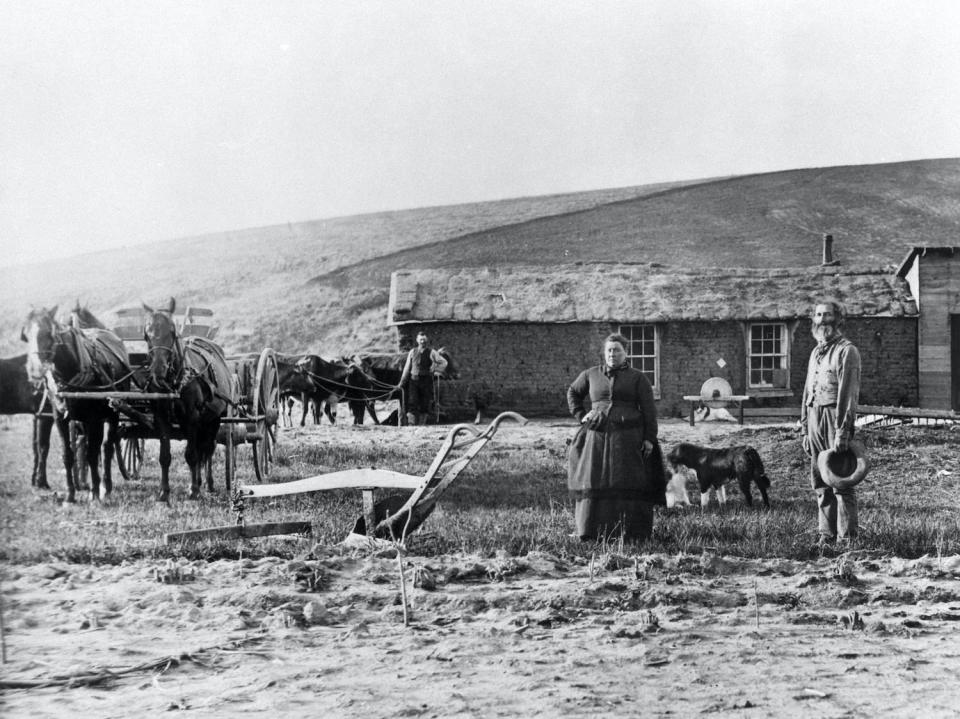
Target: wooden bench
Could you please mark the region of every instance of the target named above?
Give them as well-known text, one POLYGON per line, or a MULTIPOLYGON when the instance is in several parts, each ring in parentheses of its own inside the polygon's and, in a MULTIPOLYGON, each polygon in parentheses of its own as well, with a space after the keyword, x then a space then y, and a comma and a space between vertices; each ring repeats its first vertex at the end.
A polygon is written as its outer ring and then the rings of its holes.
POLYGON ((716 408, 724 405, 728 403, 735 403, 739 409, 737 415, 739 424, 743 425, 744 413, 743 402, 751 399, 750 395, 732 395, 717 397, 705 397, 701 395, 687 395, 682 398, 690 403, 689 422, 690 426, 695 426, 695 412, 696 406, 700 403, 716 408))
POLYGON ((878 424, 904 423, 916 419, 937 422, 960 422, 960 413, 944 409, 929 409, 914 407, 884 406, 860 405, 857 409, 857 415, 861 418, 868 418, 873 417, 878 419, 863 421, 862 426, 878 424))
POLYGON ((784 421, 799 420, 800 416, 800 406, 793 407, 749 407, 743 409, 743 416, 749 418, 779 418, 784 421))

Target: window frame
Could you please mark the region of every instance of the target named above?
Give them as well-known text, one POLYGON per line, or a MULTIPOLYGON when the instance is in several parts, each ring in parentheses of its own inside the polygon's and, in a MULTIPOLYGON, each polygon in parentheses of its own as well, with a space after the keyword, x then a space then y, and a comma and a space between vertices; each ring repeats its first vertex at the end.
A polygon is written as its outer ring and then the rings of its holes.
POLYGON ((653 353, 652 357, 654 362, 653 377, 651 383, 655 399, 660 399, 661 395, 660 373, 661 355, 661 330, 659 325, 655 323, 633 323, 629 324, 620 324, 617 329, 618 333, 626 337, 629 343, 627 350, 627 361, 636 369, 642 370, 633 363, 633 359, 649 357, 652 355, 630 354, 634 342, 641 342, 646 340, 635 340, 632 328, 653 328, 653 353))
MULTIPOLYGON (((746 387, 748 391, 761 394, 767 393, 790 391, 790 378, 792 362, 792 334, 790 325, 786 321, 778 320, 765 320, 747 323, 745 335, 746 375, 746 387), (753 357, 782 357, 782 364, 780 368, 784 373, 784 381, 782 385, 774 384, 753 384, 753 357), (753 353, 753 329, 765 326, 779 327, 780 334, 781 352, 777 353, 753 353)), ((758 341, 765 341, 761 336, 758 341)), ((771 368, 768 372, 778 368, 771 368)), ((759 371, 764 372, 763 367, 759 371)))

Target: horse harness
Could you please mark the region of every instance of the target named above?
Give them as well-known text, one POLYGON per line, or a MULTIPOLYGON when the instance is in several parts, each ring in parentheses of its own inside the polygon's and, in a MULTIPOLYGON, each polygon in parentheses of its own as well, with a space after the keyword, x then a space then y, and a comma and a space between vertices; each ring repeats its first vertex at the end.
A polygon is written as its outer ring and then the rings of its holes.
POLYGON ((56 345, 68 346, 63 338, 65 334, 73 338, 73 346, 80 369, 75 376, 68 380, 61 379, 56 383, 62 389, 74 389, 95 390, 118 389, 118 385, 133 376, 129 366, 129 360, 107 342, 96 336, 88 337, 79 329, 70 327, 56 331, 56 345), (114 359, 127 373, 117 379, 109 370, 114 359), (92 385, 97 381, 103 382, 99 385, 92 385), (83 339, 89 339, 89 346, 83 339))
POLYGON ((181 342, 179 334, 173 331, 174 343, 172 347, 157 345, 149 348, 149 354, 158 351, 166 351, 176 358, 177 363, 171 363, 174 373, 173 377, 155 378, 158 383, 163 385, 164 389, 179 393, 185 386, 194 381, 198 381, 205 396, 211 398, 216 397, 232 402, 232 398, 224 396, 218 389, 216 374, 213 364, 215 355, 223 359, 222 353, 216 345, 200 337, 193 337, 187 346, 181 342), (193 356, 202 359, 203 367, 197 367, 190 365, 187 358, 187 350, 192 350, 193 356))

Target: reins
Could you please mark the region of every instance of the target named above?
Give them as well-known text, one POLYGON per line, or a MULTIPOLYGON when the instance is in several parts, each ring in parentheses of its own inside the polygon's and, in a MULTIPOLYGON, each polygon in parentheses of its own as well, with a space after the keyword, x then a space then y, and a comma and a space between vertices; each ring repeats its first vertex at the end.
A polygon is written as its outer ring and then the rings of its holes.
MULTIPOLYGON (((162 352, 166 352, 170 356, 164 377, 156 377, 151 370, 151 378, 159 385, 169 390, 179 392, 188 384, 196 378, 202 376, 211 366, 210 361, 199 352, 206 365, 201 370, 188 366, 185 351, 175 324, 170 318, 170 334, 173 339, 172 345, 168 346, 162 344, 150 345, 149 338, 147 354, 151 361, 152 366, 154 358, 162 352)), ((164 311, 158 310, 154 314, 160 314, 164 311)))
POLYGON ((355 387, 345 382, 325 377, 308 370, 302 369, 300 372, 316 382, 321 383, 324 385, 333 386, 348 389, 355 389, 355 387))
MULTIPOLYGON (((298 367, 297 371, 305 375, 314 381, 323 385, 355 391, 364 394, 364 401, 376 401, 388 399, 394 393, 398 391, 404 394, 402 389, 378 379, 365 371, 360 363, 353 361, 350 366, 356 369, 370 383, 370 388, 359 387, 340 381, 322 377, 309 370, 298 367), (379 393, 372 390, 383 390, 379 393)), ((438 399, 439 407, 440 384, 441 376, 435 376, 435 395, 438 399)))
POLYGON ((395 389, 395 386, 377 379, 377 378, 367 374, 364 371, 364 376, 367 377, 373 387, 376 388, 387 389, 385 388, 395 389))
POLYGON ((376 388, 384 389, 383 393, 375 394, 371 393, 365 388, 328 378, 322 377, 311 371, 301 368, 297 370, 307 376, 315 382, 320 383, 324 386, 331 386, 359 392, 364 394, 364 401, 374 401, 387 398, 392 393, 398 389, 394 386, 380 381, 364 372, 359 365, 353 364, 349 366, 354 368, 372 385, 376 388))

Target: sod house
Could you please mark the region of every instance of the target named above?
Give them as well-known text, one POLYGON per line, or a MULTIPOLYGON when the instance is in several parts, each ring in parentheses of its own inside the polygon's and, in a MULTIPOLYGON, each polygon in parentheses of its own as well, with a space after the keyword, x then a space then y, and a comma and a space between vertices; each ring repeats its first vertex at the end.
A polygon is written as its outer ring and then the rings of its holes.
POLYGON ((908 271, 854 269, 833 265, 777 269, 680 269, 651 264, 582 264, 485 269, 399 271, 392 274, 388 320, 397 327, 402 350, 413 346, 416 333, 425 329, 435 347, 446 346, 456 358, 461 379, 440 384, 440 403, 448 420, 472 419, 478 407, 488 415, 508 408, 534 417, 566 415, 566 388, 581 370, 599 362, 603 337, 617 331, 630 339, 629 359, 651 379, 661 416, 685 416, 689 405, 683 396, 697 394, 708 377, 725 378, 735 394, 749 396, 743 407, 761 415, 765 409, 790 416, 789 408, 799 408, 809 354, 814 344, 808 315, 819 297, 835 297, 846 305, 848 317, 845 333, 860 347, 863 359, 861 401, 864 405, 917 405, 919 397, 918 354, 918 307, 906 278, 908 271))

